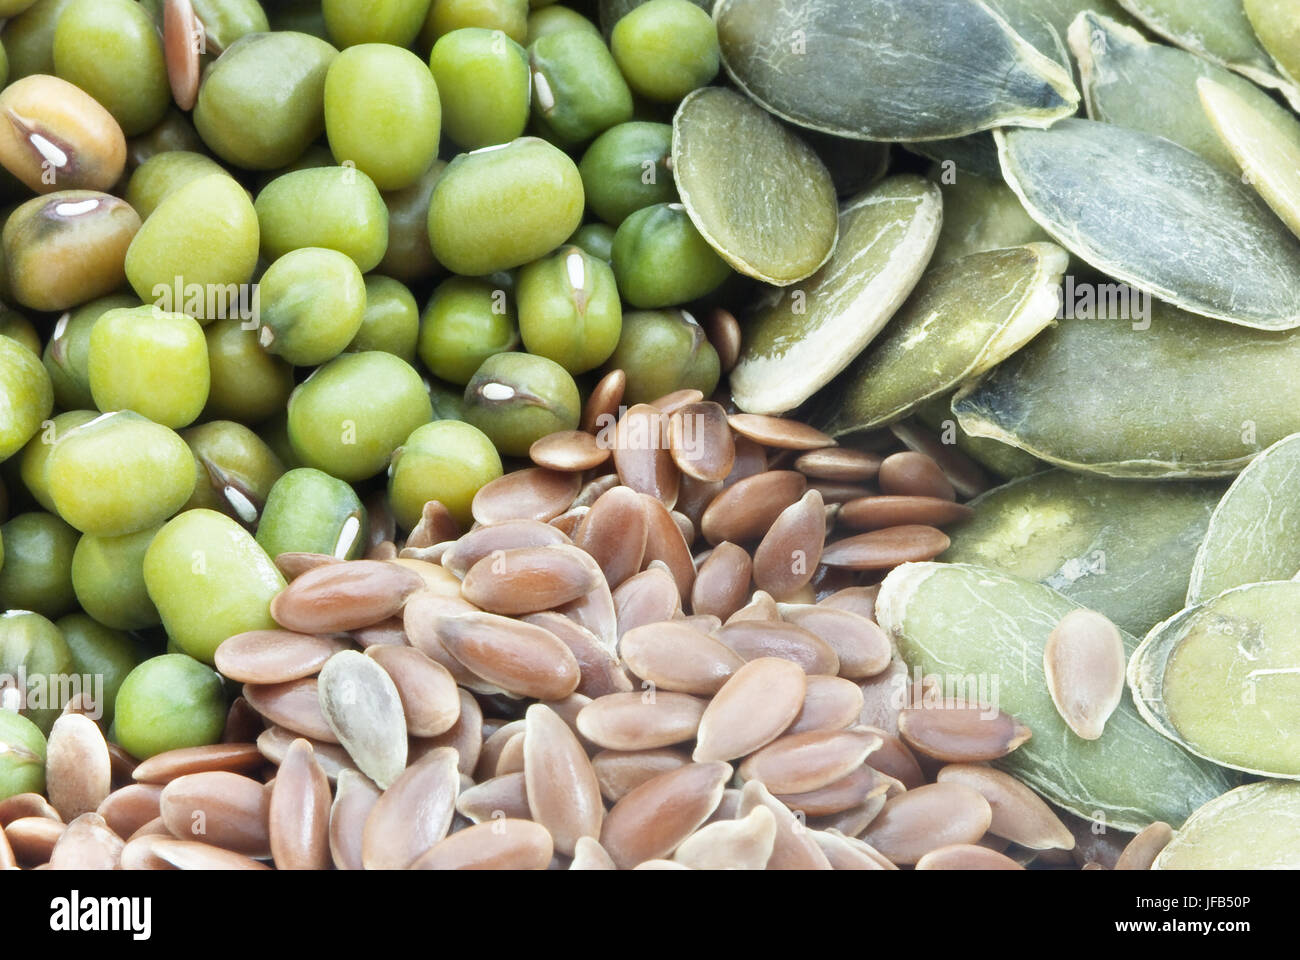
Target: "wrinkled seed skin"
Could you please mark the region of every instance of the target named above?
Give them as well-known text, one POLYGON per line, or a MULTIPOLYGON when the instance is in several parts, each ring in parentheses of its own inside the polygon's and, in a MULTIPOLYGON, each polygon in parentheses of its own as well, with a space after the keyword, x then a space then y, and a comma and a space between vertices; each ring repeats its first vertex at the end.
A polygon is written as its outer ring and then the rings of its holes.
POLYGON ((615 589, 641 569, 647 540, 649 519, 639 496, 628 487, 616 486, 599 497, 579 524, 573 536, 573 544, 591 555, 603 571, 610 589, 615 589))
POLYGON ((254 858, 267 857, 270 853, 269 824, 270 795, 261 782, 225 770, 184 775, 168 783, 160 797, 160 814, 174 837, 206 843, 254 858))
POLYGON ((544 826, 525 819, 497 818, 491 822, 465 828, 447 837, 412 864, 411 869, 424 870, 545 870, 550 864, 554 850, 551 836, 544 826))
POLYGON ((605 813, 598 780, 585 751, 569 728, 551 708, 541 704, 535 704, 527 710, 523 747, 527 797, 532 819, 548 829, 558 852, 572 857, 578 839, 583 836, 598 838, 605 813))
POLYGON ((596 588, 603 576, 601 569, 589 555, 575 547, 562 545, 518 548, 490 554, 473 565, 466 574, 461 587, 464 598, 484 610, 503 615, 516 615, 547 610, 577 599, 596 588))
POLYGON ((381 796, 368 815, 363 832, 363 862, 365 869, 406 869, 445 837, 451 824, 459 788, 458 758, 454 749, 439 747, 407 769, 381 796))
POLYGON ((902 710, 899 716, 899 733, 902 740, 914 749, 932 758, 952 763, 988 761, 1005 756, 1030 738, 1031 730, 1001 711, 992 711, 980 705, 949 699, 939 704, 922 703, 902 710))
POLYGON ((1118 706, 1123 696, 1128 659, 1118 629, 1103 614, 1080 608, 1065 615, 1049 636, 1044 648, 1044 669, 1049 692, 1062 718, 1075 734, 1087 740, 1098 740, 1103 733, 1106 721, 1118 706))
POLYGON ((733 770, 727 763, 709 763, 693 763, 656 777, 635 788, 616 803, 606 815, 600 839, 601 844, 619 868, 627 869, 645 861, 667 857, 689 836, 705 822, 721 799, 725 784, 733 770))
POLYGON ((327 564, 301 574, 271 600, 271 616, 285 629, 308 634, 334 633, 370 626, 398 613, 408 596, 420 588, 424 582, 412 571, 399 565, 373 560, 359 560, 341 564, 327 564))
POLYGON ((624 633, 619 644, 619 653, 623 661, 635 675, 663 690, 700 695, 714 695, 745 662, 730 649, 704 633, 687 626, 669 621, 634 628, 624 633))
POLYGON ((781 737, 748 757, 740 764, 739 773, 746 780, 758 780, 775 795, 801 794, 819 790, 847 776, 881 745, 881 739, 873 733, 852 729, 843 731, 818 731, 781 737))
POLYGON ((753 567, 750 555, 742 548, 728 541, 723 541, 715 546, 707 558, 700 564, 691 594, 691 610, 697 614, 711 614, 724 621, 744 606, 748 596, 753 567))
POLYGON ((545 700, 559 700, 574 692, 581 677, 577 661, 568 647, 544 628, 487 613, 474 613, 438 619, 436 629, 444 647, 459 661, 479 677, 515 695, 545 700))
POLYGON ((747 662, 736 670, 705 708, 699 724, 697 743, 693 757, 698 762, 735 759, 754 752, 779 737, 790 725, 802 710, 806 694, 808 678, 797 664, 778 658, 761 658, 747 662))
POLYGON ((616 750, 642 750, 682 743, 695 737, 705 706, 704 700, 684 694, 658 691, 633 692, 608 695, 594 700, 578 713, 577 725, 582 736, 604 748, 616 750))
POLYGON ((975 790, 958 783, 936 783, 919 787, 889 799, 863 835, 863 839, 894 863, 901 865, 913 865, 927 853, 952 844, 973 844, 983 836, 991 822, 992 814, 988 802, 975 790))
POLYGON ((294 742, 277 772, 269 803, 269 833, 272 858, 278 870, 327 870, 332 863, 329 846, 329 826, 331 806, 331 793, 327 778, 314 756, 314 752, 308 740, 300 739, 294 742))
POLYGON ((992 811, 989 833, 1033 850, 1072 849, 1076 846, 1075 837, 1054 811, 1031 789, 1009 774, 980 764, 950 764, 939 770, 936 780, 941 783, 953 782, 971 787, 984 796, 992 811))

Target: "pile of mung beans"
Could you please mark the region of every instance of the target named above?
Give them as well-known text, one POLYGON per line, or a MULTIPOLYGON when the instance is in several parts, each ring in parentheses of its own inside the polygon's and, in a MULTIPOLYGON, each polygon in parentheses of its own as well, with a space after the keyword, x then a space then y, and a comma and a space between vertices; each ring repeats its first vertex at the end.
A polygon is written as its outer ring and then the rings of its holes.
POLYGON ((1048 216, 989 172, 1010 131, 1079 123, 1073 76, 1010 1, 761 0, 0 0, 0 869, 1150 869, 1193 808, 1235 784, 1127 701, 1129 607, 1067 601, 1075 576, 951 563, 986 521, 1013 525, 989 540, 1042 544, 1044 518, 984 507, 1059 459, 957 416, 973 386, 1052 323, 1049 295, 1072 262, 1038 225, 1048 216), (987 64, 940 78, 946 41, 987 64), (834 51, 843 40, 882 50, 879 65, 834 51), (1164 792, 1124 779, 1169 770, 1164 792))

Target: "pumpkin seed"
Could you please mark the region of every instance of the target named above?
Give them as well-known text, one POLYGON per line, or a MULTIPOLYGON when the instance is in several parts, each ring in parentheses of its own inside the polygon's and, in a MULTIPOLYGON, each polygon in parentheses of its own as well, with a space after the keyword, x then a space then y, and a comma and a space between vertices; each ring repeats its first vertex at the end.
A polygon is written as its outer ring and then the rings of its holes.
POLYGON ((1243 5, 1248 19, 1260 43, 1270 54, 1279 73, 1293 84, 1300 84, 1300 33, 1291 0, 1244 0, 1243 5))
POLYGON ((876 337, 915 286, 932 255, 946 211, 937 187, 914 175, 900 175, 883 181, 845 203, 839 210, 839 238, 833 257, 813 275, 795 286, 769 290, 759 299, 745 325, 740 356, 729 380, 735 403, 747 412, 774 414, 794 409, 831 381, 876 337))
MULTIPOLYGON (((1156 819, 1180 824, 1198 804, 1221 793, 1232 784, 1227 772, 1192 756, 1148 728, 1127 695, 1108 722, 1105 734, 1096 741, 1085 741, 1071 734, 1053 705, 1042 671, 1043 646, 1054 626, 1077 605, 1049 587, 969 564, 919 563, 899 567, 885 578, 877 605, 878 622, 890 633, 904 661, 949 688, 986 687, 984 699, 996 698, 1000 707, 1036 732, 1033 738, 994 765, 1016 776, 1047 799, 1084 818, 1127 830, 1139 830, 1156 819)), ((1137 646, 1134 637, 1123 635, 1126 652, 1137 646)))
POLYGON ((1290 736, 1300 719, 1300 582, 1287 581, 1250 584, 1232 589, 1180 613, 1154 628, 1129 660, 1128 678, 1138 709, 1154 728, 1194 753, 1230 768, 1277 777, 1300 778, 1300 754, 1290 736))
POLYGON ((1280 90, 1296 109, 1300 109, 1300 89, 1277 74, 1272 60, 1257 38, 1240 0, 1207 0, 1194 4, 1176 0, 1119 0, 1122 6, 1151 31, 1196 54, 1242 74, 1261 86, 1280 90))
POLYGON ((904 143, 905 150, 941 164, 951 164, 964 173, 973 174, 994 180, 1003 180, 995 142, 991 132, 981 132, 956 138, 904 143))
POLYGON ((1228 476, 1239 472, 1258 452, 1300 429, 1300 383, 1292 374, 1300 360, 1300 334, 1247 330, 1190 314, 1154 301, 1148 323, 1086 317, 1066 318, 980 381, 962 389, 952 403, 960 423, 969 433, 1008 442, 1042 459, 1077 470, 1120 477, 1169 478, 1228 476))
POLYGON ((1156 858, 1152 870, 1208 869, 1300 869, 1300 836, 1294 826, 1300 811, 1300 784, 1278 781, 1263 781, 1238 787, 1206 803, 1193 814, 1156 858))
POLYGON ((1185 605, 1194 606, 1238 585, 1291 578, 1300 570, 1300 514, 1293 508, 1300 493, 1300 433, 1283 439, 1259 455, 1239 474, 1214 510, 1194 560, 1185 605))
POLYGON ((974 253, 1035 242, 1047 242, 1052 239, 1038 224, 1031 219, 1016 195, 999 177, 995 179, 966 172, 957 175, 936 164, 929 175, 942 192, 943 224, 930 266, 935 267, 974 253))
POLYGON ((704 87, 684 97, 673 119, 672 165, 675 182, 689 217, 704 238, 735 270, 766 282, 785 286, 810 276, 830 258, 838 235, 836 194, 828 171, 811 149, 769 115, 741 95, 720 87, 704 87))
POLYGON ((1099 270, 1189 311, 1249 327, 1278 330, 1300 326, 1300 246, 1249 188, 1198 154, 1155 134, 1089 120, 1067 119, 1044 131, 1021 129, 995 132, 1005 177, 1028 211, 1057 241, 1099 270))
POLYGON ((724 66, 740 88, 767 109, 786 120, 832 134, 870 140, 907 141, 957 137, 1004 124, 1045 126, 1074 112, 1079 100, 1067 69, 1037 51, 985 5, 949 0, 856 0, 851 4, 814 0, 719 0, 714 11, 724 66))
MULTIPOLYGON (((1223 488, 1219 483, 1156 483, 1105 478, 1053 469, 1008 483, 971 500, 974 518, 946 529, 952 543, 941 559, 949 562, 978 564, 1044 583, 1082 605, 1105 614, 1122 629, 1138 636, 1182 608, 1186 581, 1223 488)), ((1249 563, 1244 557, 1234 557, 1234 562, 1249 563)))
POLYGON ((833 408, 826 431, 835 436, 881 426, 906 416, 923 402, 987 371, 1032 339, 1051 322, 1057 312, 1057 294, 1068 259, 1064 250, 1052 244, 1039 243, 973 254, 927 272, 881 337, 845 374, 841 390, 834 385, 823 392, 833 408))
MULTIPOLYGON (((1046 469, 1046 464, 1022 450, 994 439, 973 436, 961 427, 951 407, 953 394, 933 398, 920 405, 915 412, 915 421, 941 436, 946 445, 1006 479, 1028 476, 1046 469)), ((971 495, 960 490, 965 497, 971 495)))
POLYGON ((1196 97, 1197 80, 1208 78, 1231 89, 1259 109, 1286 115, 1286 111, 1255 85, 1221 67, 1184 50, 1149 41, 1139 32, 1091 11, 1081 14, 1070 29, 1070 44, 1080 64, 1083 94, 1089 118, 1160 135, 1197 153, 1233 175, 1241 173, 1238 162, 1220 140, 1196 97))
POLYGON ((1244 172, 1244 176, 1276 214, 1296 235, 1300 237, 1300 121, 1264 97, 1262 103, 1246 97, 1237 89, 1203 78, 1196 85, 1207 116, 1226 147, 1244 172))

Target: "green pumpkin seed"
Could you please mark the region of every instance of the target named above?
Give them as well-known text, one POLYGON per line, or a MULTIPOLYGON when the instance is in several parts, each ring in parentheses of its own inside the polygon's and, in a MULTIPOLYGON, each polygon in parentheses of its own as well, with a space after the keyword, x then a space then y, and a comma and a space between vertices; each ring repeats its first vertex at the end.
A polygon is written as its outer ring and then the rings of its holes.
POLYGON ((1041 0, 986 0, 987 5, 997 14, 1002 17, 1019 36, 1033 46, 1036 50, 1068 71, 1072 70, 1072 65, 1065 41, 1065 31, 1058 29, 1051 15, 1051 11, 1041 6, 1041 0))
POLYGON ((1193 3, 1182 0, 1118 0, 1122 6, 1152 32, 1189 51, 1241 74, 1262 86, 1280 90, 1296 108, 1300 110, 1300 88, 1277 74, 1273 61, 1260 43, 1245 12, 1242 0, 1199 0, 1193 3))
POLYGON ((1300 18, 1297 18, 1294 3, 1290 0, 1244 0, 1243 6, 1248 19, 1259 41, 1272 58, 1279 73, 1293 84, 1300 85, 1300 18))
POLYGON ((952 393, 927 400, 915 410, 915 419, 938 436, 941 443, 950 445, 1001 477, 1008 479, 1028 476, 1046 469, 1047 464, 1020 449, 996 440, 971 435, 961 427, 951 407, 952 393))
POLYGON ((1256 454, 1283 437, 1300 431, 1300 385, 1293 373, 1300 361, 1300 334, 1245 330, 1152 302, 1149 316, 1139 320, 1077 316, 1064 319, 981 381, 961 389, 952 404, 961 426, 973 435, 1002 440, 1058 466, 1119 477, 1164 478, 1230 476, 1240 471, 1256 454))
POLYGON ((813 150, 744 97, 723 88, 709 87, 694 91, 681 101, 673 121, 672 164, 679 195, 693 223, 709 244, 736 270, 769 283, 787 285, 810 276, 829 259, 837 240, 837 211, 835 190, 830 175, 813 150))
POLYGON ((1266 329, 1288 329, 1300 325, 1300 246, 1248 187, 1198 155, 1157 135, 1094 121, 1068 119, 1047 130, 996 131, 1004 174, 1032 217, 1068 249, 1098 269, 1187 310, 1245 326, 1266 329))
MULTIPOLYGON (((1049 587, 979 566, 928 562, 904 565, 892 571, 882 584, 876 607, 878 622, 891 634, 905 663, 951 685, 965 687, 967 700, 982 681, 987 689, 984 696, 1034 731, 1034 737, 994 765, 1015 776, 1050 801, 1078 815, 1120 830, 1137 831, 1157 819, 1180 825, 1194 809, 1232 786, 1229 773, 1189 754, 1145 725, 1127 694, 1107 722, 1104 734, 1093 742, 1074 736, 1054 708, 1043 671, 1043 647, 1060 618, 1078 605, 1049 587)), ((1136 638, 1123 633, 1126 652, 1136 647, 1136 638)))
POLYGON ((1232 483, 1210 518, 1208 529, 1196 554, 1186 598, 1189 608, 1234 587, 1264 581, 1290 579, 1300 570, 1300 503, 1300 433, 1280 440, 1253 460, 1232 483))
POLYGON ((927 272, 874 347, 846 373, 843 390, 832 390, 833 413, 826 431, 834 436, 875 428, 906 416, 921 403, 987 371, 1029 341, 1051 322, 1057 311, 1057 293, 1069 256, 1054 244, 1038 243, 973 254, 927 272))
POLYGON ((1141 33, 1092 12, 1081 14, 1070 28, 1069 43, 1080 65, 1084 100, 1091 119, 1145 131, 1174 141, 1237 176, 1240 165, 1220 139, 1196 96, 1197 80, 1207 77, 1235 92, 1260 111, 1286 116, 1288 112, 1252 83, 1187 51, 1147 41, 1141 33))
POLYGON ((719 0, 714 11, 724 66, 740 88, 772 113, 800 125, 844 136, 873 140, 911 141, 958 137, 1003 125, 1045 126, 1074 112, 1080 99, 1066 68, 1034 48, 986 5, 958 0, 855 0, 851 4, 829 0, 719 0))
POLYGON ((772 289, 760 300, 746 326, 739 362, 730 374, 732 394, 739 408, 750 413, 774 414, 793 409, 828 383, 875 337, 913 289, 933 251, 943 214, 939 189, 914 175, 892 177, 847 202, 840 211, 839 241, 830 262, 805 282, 783 289, 772 289))
POLYGON ((1103 478, 1050 469, 988 491, 970 503, 976 512, 971 520, 947 529, 952 542, 943 560, 983 565, 1048 585, 1079 604, 1105 614, 1122 629, 1139 636, 1181 609, 1194 558, 1223 490, 1221 483, 1161 483, 1103 478))
POLYGON ((1292 735, 1300 724, 1300 581, 1251 583, 1227 591, 1199 605, 1183 611, 1153 629, 1132 656, 1127 677, 1140 713, 1154 728, 1192 752, 1227 767, 1267 776, 1300 779, 1300 750, 1292 735))
POLYGON ((1002 173, 995 141, 991 132, 983 132, 957 138, 909 143, 902 145, 910 152, 932 160, 942 165, 951 164, 964 173, 971 173, 993 180, 1002 181, 1002 173))
POLYGON ((1235 90, 1203 78, 1196 85, 1206 113, 1218 134, 1241 168, 1247 180, 1283 222, 1300 238, 1300 121, 1264 97, 1264 106, 1242 96, 1235 90))
POLYGON ((1050 237, 1026 212, 1018 197, 1000 178, 994 179, 967 172, 956 174, 938 163, 930 172, 930 178, 941 185, 943 203, 943 225, 931 264, 937 266, 973 253, 1036 242, 1050 241, 1050 237))
POLYGON ((1300 812, 1300 784, 1277 781, 1263 781, 1238 787, 1207 803, 1195 812, 1156 858, 1152 870, 1212 869, 1217 870, 1250 869, 1300 869, 1300 835, 1294 827, 1300 812))

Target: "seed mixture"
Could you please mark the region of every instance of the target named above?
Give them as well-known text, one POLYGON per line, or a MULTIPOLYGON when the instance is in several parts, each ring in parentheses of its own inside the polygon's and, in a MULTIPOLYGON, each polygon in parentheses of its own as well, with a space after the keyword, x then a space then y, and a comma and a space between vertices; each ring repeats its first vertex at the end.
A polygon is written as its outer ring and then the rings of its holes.
POLYGON ((1110 870, 1300 868, 1300 394, 1300 42, 1291 5, 1274 0, 378 0, 0 0, 0 561, 0 869, 1110 870))

